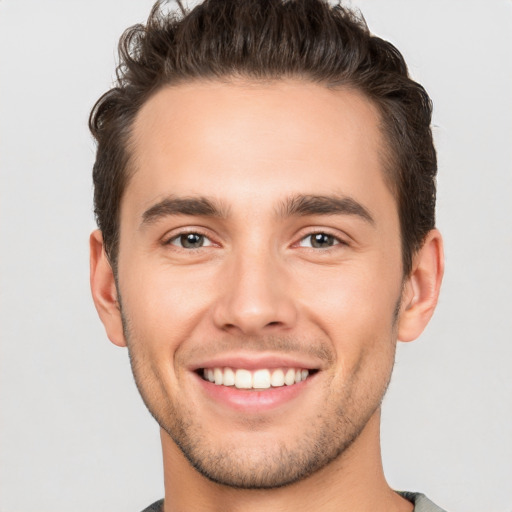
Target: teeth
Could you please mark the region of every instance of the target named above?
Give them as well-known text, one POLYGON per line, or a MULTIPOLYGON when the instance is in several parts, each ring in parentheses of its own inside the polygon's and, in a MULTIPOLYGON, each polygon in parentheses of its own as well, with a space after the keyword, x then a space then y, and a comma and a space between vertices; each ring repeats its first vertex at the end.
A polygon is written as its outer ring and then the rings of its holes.
POLYGON ((222 384, 226 386, 231 386, 235 385, 235 375, 234 371, 230 368, 226 368, 224 369, 223 378, 223 382, 222 384))
POLYGON ((271 387, 281 387, 285 385, 289 386, 300 382, 308 378, 309 372, 307 369, 295 368, 259 369, 254 371, 250 371, 245 369, 237 369, 216 367, 214 368, 204 368, 203 375, 206 380, 217 385, 233 386, 239 389, 267 389, 271 387))
POLYGON ((288 369, 285 375, 284 379, 284 383, 287 385, 291 385, 295 383, 295 370, 293 369, 288 369))
POLYGON ((261 369, 263 370, 258 370, 254 372, 253 376, 253 380, 252 387, 258 389, 263 389, 270 388, 271 384, 271 380, 270 371, 265 369, 261 369))
POLYGON ((239 389, 248 389, 252 388, 252 375, 250 371, 242 369, 237 369, 235 375, 235 387, 239 389))
POLYGON ((283 386, 285 381, 284 374, 283 370, 279 369, 277 369, 272 373, 271 378, 271 386, 276 387, 281 387, 283 386))

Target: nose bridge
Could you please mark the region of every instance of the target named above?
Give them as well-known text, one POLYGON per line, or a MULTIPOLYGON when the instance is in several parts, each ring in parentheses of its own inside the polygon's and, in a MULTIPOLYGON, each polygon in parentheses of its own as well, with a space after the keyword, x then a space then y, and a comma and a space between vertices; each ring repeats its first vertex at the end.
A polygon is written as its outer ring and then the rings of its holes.
POLYGON ((226 263, 224 282, 215 311, 215 320, 218 326, 223 329, 240 331, 247 335, 255 335, 264 331, 289 328, 296 322, 296 312, 292 297, 291 290, 284 264, 278 253, 268 244, 250 244, 243 249, 233 251, 226 263))

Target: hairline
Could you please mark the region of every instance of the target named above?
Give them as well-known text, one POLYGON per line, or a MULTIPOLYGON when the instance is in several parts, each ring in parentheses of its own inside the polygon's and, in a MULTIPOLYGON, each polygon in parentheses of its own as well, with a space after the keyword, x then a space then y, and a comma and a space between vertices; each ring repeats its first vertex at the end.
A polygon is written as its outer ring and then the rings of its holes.
POLYGON ((171 83, 167 82, 162 83, 148 91, 136 109, 125 132, 121 147, 125 161, 125 165, 122 171, 123 185, 116 213, 116 233, 109 251, 109 261, 116 275, 119 255, 121 212, 124 197, 132 178, 136 173, 138 169, 135 159, 134 151, 136 147, 136 140, 134 136, 134 128, 141 111, 148 102, 161 91, 165 89, 196 84, 222 84, 243 87, 248 87, 260 85, 269 86, 288 81, 306 84, 316 84, 334 92, 351 91, 356 93, 374 108, 377 116, 377 127, 381 137, 379 143, 378 152, 384 182, 394 200, 399 221, 403 273, 409 264, 415 252, 414 248, 408 255, 408 261, 406 261, 406 247, 401 218, 398 179, 398 156, 394 147, 393 139, 386 128, 383 106, 362 88, 349 79, 345 82, 331 82, 324 80, 316 80, 304 73, 284 73, 280 75, 265 77, 252 76, 248 73, 235 72, 231 74, 179 78, 171 83))

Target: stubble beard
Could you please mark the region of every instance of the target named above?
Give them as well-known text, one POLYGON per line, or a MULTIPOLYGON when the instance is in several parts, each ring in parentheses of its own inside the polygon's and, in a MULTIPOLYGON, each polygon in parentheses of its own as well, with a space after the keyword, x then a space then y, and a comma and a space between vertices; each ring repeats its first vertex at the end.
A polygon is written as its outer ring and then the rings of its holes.
MULTIPOLYGON (((260 446, 246 447, 236 443, 230 443, 228 435, 221 447, 212 445, 208 436, 208 426, 202 422, 192 404, 182 403, 179 399, 171 400, 162 383, 151 369, 151 365, 139 349, 143 344, 142 340, 135 339, 128 319, 122 314, 124 331, 128 347, 131 366, 136 385, 147 408, 156 421, 178 447, 189 462, 198 472, 212 482, 238 489, 273 489, 290 485, 308 477, 344 454, 358 437, 370 419, 380 407, 390 380, 396 344, 390 340, 393 347, 389 354, 389 371, 386 378, 369 384, 366 392, 359 402, 350 394, 328 392, 328 400, 321 413, 312 419, 308 418, 309 423, 290 447, 284 439, 260 446)), ((346 382, 344 388, 351 389, 356 383, 358 375, 354 373, 350 382, 346 382)), ((257 421, 251 426, 248 421, 247 428, 257 431, 263 427, 257 421)), ((393 320, 393 331, 395 331, 396 315, 393 320)))

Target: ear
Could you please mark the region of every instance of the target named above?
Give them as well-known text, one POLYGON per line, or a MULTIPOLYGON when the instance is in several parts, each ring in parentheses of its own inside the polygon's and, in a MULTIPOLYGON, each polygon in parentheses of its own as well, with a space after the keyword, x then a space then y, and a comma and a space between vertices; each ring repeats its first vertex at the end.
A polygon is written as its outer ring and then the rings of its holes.
POLYGON ((398 328, 398 340, 407 342, 416 339, 423 331, 432 316, 437 303, 444 270, 444 261, 442 237, 437 229, 433 229, 428 234, 420 250, 414 255, 412 271, 405 284, 402 297, 401 313, 398 328))
POLYGON ((97 230, 90 234, 90 283, 92 294, 96 309, 105 328, 108 337, 112 343, 121 347, 126 346, 121 317, 120 307, 117 296, 117 291, 113 271, 105 251, 101 231, 97 230))

